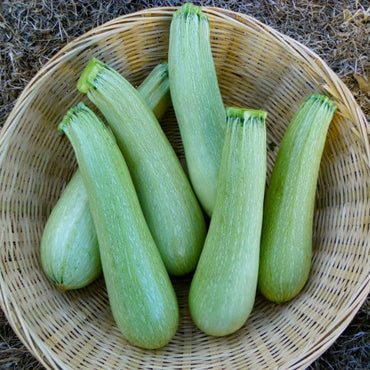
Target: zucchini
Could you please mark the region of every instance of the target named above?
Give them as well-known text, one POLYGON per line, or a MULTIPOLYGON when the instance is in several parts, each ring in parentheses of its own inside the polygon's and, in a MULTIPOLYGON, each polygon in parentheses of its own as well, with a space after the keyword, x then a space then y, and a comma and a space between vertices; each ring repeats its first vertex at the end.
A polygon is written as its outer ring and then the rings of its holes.
POLYGON ((86 191, 79 171, 76 171, 53 209, 46 223, 41 240, 41 245, 40 249, 42 268, 49 280, 58 287, 64 290, 78 289, 86 286, 96 279, 101 273, 101 266, 97 238, 91 214, 88 205, 88 201, 86 191))
POLYGON ((127 80, 111 68, 98 60, 92 59, 83 72, 77 86, 80 91, 87 94, 88 98, 95 104, 104 116, 112 130, 129 168, 146 220, 169 273, 173 275, 183 275, 194 270, 204 243, 206 231, 204 216, 185 173, 172 147, 153 113, 140 95, 127 80))
MULTIPOLYGON (((42 267, 47 277, 58 287, 64 290, 77 289, 87 286, 101 274, 101 266, 96 233, 91 214, 89 209, 87 195, 81 175, 77 170, 63 192, 48 218, 42 236, 40 250, 42 267)), ((153 111, 157 117, 161 117, 170 104, 169 85, 167 63, 163 62, 155 67, 137 89, 153 111)))
POLYGON ((218 173, 221 159, 225 129, 226 115, 219 87, 211 49, 209 23, 206 15, 202 13, 201 8, 190 3, 186 3, 175 12, 171 21, 168 58, 170 90, 172 102, 179 127, 184 148, 185 156, 190 178, 195 192, 203 208, 210 217, 215 206, 218 178, 218 173))
POLYGON ((149 74, 145 80, 136 89, 143 98, 149 107, 153 112, 157 119, 159 119, 164 115, 171 103, 170 90, 169 84, 168 69, 168 63, 165 61, 155 66, 149 74))
POLYGON ((259 282, 259 289, 266 298, 277 303, 285 302, 295 297, 302 289, 308 278, 311 264, 313 221, 316 187, 320 164, 328 128, 337 106, 325 96, 317 94, 312 94, 303 102, 290 123, 283 138, 272 172, 265 199, 260 261, 259 282))
POLYGON ((109 130, 92 111, 81 103, 69 111, 57 128, 66 134, 72 145, 87 193, 90 208, 97 234, 104 277, 113 316, 124 337, 132 344, 147 349, 160 348, 171 340, 177 329, 179 313, 176 296, 166 269, 146 222, 128 169, 123 156, 109 130))
POLYGON ((217 336, 222 336, 233 333, 245 323, 253 307, 256 293, 258 274, 259 255, 266 173, 266 130, 265 123, 266 113, 262 111, 248 110, 237 108, 227 108, 227 122, 224 145, 219 174, 219 185, 215 207, 203 250, 190 287, 189 298, 189 306, 191 315, 196 325, 207 334, 217 336))

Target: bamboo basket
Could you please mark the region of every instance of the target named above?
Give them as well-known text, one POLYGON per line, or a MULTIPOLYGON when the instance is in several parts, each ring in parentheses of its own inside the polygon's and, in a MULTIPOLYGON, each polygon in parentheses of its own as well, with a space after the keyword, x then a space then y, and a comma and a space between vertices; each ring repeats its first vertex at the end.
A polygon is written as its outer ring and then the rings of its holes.
MULTIPOLYGON (((22 93, 1 132, 0 143, 0 219, 1 223, 0 280, 1 305, 13 329, 29 350, 47 368, 84 369, 185 368, 262 369, 305 368, 323 353, 345 329, 369 293, 370 151, 366 119, 348 89, 318 56, 302 45, 248 16, 217 8, 203 8, 210 20, 212 48, 220 85, 225 104, 267 110, 268 178, 286 126, 305 97, 313 91, 330 95, 338 105, 338 110, 330 127, 322 160, 318 182, 314 226, 314 245, 312 267, 308 283, 296 299, 282 305, 274 305, 257 294, 255 306, 247 323, 235 334, 223 338, 208 337, 196 328, 189 315, 187 301, 190 278, 173 279, 179 301, 181 318, 177 334, 169 344, 160 350, 143 350, 129 345, 121 335, 112 319, 103 278, 78 291, 63 292, 52 286, 42 272, 39 256, 39 243, 47 217, 77 167, 69 141, 57 131, 56 127, 67 110, 85 98, 75 87, 80 74, 89 59, 94 56, 113 66, 135 85, 139 84, 156 64, 167 59, 169 25, 175 8, 156 8, 123 16, 92 30, 66 46, 40 70, 22 93)), ((174 113, 171 109, 161 122, 179 157, 184 157, 174 113)))

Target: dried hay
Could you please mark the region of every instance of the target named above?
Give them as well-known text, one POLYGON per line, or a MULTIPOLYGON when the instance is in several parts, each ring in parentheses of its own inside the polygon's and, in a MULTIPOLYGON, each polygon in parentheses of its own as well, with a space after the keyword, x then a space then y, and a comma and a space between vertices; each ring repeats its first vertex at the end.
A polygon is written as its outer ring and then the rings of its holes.
MULTIPOLYGON (((93 0, 69 1, 2 1, 0 5, 0 86, 2 93, 0 97, 0 128, 10 112, 19 94, 34 75, 63 45, 92 28, 120 15, 150 7, 173 5, 180 5, 184 1, 147 0, 134 1, 128 0, 104 1, 93 0)), ((369 29, 370 9, 366 1, 341 1, 328 0, 317 2, 306 0, 286 1, 263 0, 251 2, 232 0, 210 1, 194 1, 201 5, 222 7, 251 15, 312 49, 327 62, 330 67, 340 76, 352 92, 365 114, 370 115, 369 46, 369 29)), ((332 369, 364 369, 370 364, 369 322, 370 304, 368 299, 351 324, 330 349, 319 359, 312 364, 311 369, 327 368, 332 369)), ((14 334, 0 310, 0 369, 37 369, 41 368, 14 334)))

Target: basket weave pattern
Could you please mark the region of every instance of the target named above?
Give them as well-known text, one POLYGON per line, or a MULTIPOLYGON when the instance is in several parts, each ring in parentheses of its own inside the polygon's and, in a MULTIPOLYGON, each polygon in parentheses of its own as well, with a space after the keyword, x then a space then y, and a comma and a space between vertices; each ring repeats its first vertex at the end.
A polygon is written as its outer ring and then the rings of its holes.
MULTIPOLYGON (((119 71, 136 87, 157 63, 167 59, 169 26, 174 8, 157 8, 118 18, 84 35, 65 47, 37 74, 24 91, 2 130, 0 138, 0 219, 1 223, 0 280, 0 295, 3 309, 14 330, 38 360, 49 368, 194 368, 304 368, 322 354, 341 333, 360 307, 370 290, 369 232, 370 216, 370 150, 365 117, 346 88, 335 74, 310 50, 247 16, 216 8, 203 8, 210 20, 212 51, 225 104, 267 110, 268 178, 271 171, 285 128, 305 97, 313 91, 330 95, 338 105, 338 111, 330 127, 320 169, 314 225, 314 252, 309 282, 297 298, 279 307, 258 295, 253 312, 246 324, 236 333, 228 337, 212 338, 199 331, 192 322, 187 307, 187 297, 190 278, 173 279, 179 302, 181 319, 177 334, 167 346, 157 351, 142 350, 129 345, 121 335, 112 318, 103 279, 98 280, 88 287, 78 291, 62 292, 51 285, 42 272, 39 256, 40 240, 47 217, 77 166, 70 143, 55 129, 67 110, 85 98, 75 87, 81 72, 91 57, 96 57, 119 71)), ((174 114, 171 109, 160 123, 182 160, 183 150, 174 114)))

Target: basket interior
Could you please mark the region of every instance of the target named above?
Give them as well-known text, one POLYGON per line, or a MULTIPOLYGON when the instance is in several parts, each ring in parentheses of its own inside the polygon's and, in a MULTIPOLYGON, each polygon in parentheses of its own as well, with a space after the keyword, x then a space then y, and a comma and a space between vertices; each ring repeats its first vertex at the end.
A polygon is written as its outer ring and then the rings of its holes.
MULTIPOLYGON (((312 92, 331 93, 339 108, 330 127, 319 174, 314 225, 314 245, 312 267, 308 283, 296 299, 282 305, 274 305, 257 294, 254 310, 246 323, 235 335, 219 338, 210 337, 199 331, 192 322, 187 307, 187 295, 191 277, 173 279, 179 302, 181 319, 177 334, 166 347, 155 351, 143 350, 129 345, 116 328, 109 306, 103 278, 99 279, 88 287, 77 291, 63 292, 52 286, 42 272, 39 257, 39 243, 48 215, 76 168, 73 151, 67 139, 55 129, 67 110, 82 100, 89 104, 86 97, 79 93, 75 87, 81 72, 90 58, 94 56, 115 68, 136 86, 140 83, 157 63, 167 59, 168 34, 173 8, 146 11, 119 18, 76 40, 49 62, 25 90, 4 127, 0 141, 0 216, 2 226, 1 245, 1 292, 3 307, 12 326, 34 355, 46 366, 70 368, 158 368, 167 366, 172 368, 205 367, 229 368, 258 366, 264 368, 307 365, 322 353, 340 333, 369 291, 369 240, 368 236, 369 214, 369 187, 368 144, 362 133, 363 118, 337 80, 321 64, 315 71, 302 48, 251 19, 220 10, 205 9, 210 19, 212 49, 224 104, 267 110, 268 178, 286 126, 306 96, 312 92)), ((183 161, 183 150, 174 114, 171 108, 160 122, 179 156, 183 161)))

